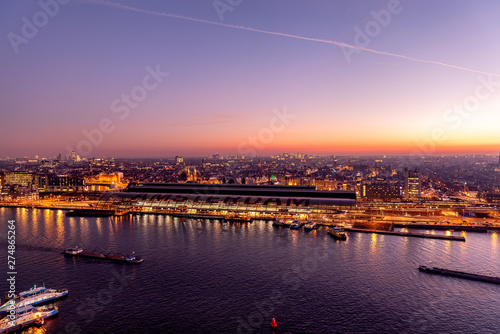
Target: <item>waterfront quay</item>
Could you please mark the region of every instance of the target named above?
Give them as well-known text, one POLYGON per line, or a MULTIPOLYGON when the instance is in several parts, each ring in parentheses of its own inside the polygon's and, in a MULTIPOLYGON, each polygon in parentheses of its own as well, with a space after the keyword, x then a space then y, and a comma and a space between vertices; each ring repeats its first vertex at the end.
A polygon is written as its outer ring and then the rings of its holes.
POLYGON ((108 191, 97 193, 90 197, 78 197, 67 195, 49 196, 32 200, 0 202, 0 205, 42 209, 71 210, 67 215, 76 216, 121 216, 127 214, 146 214, 167 215, 189 218, 204 218, 222 220, 233 222, 251 222, 255 220, 291 219, 312 220, 321 225, 351 225, 356 222, 374 222, 379 221, 393 223, 395 228, 427 229, 481 232, 500 230, 500 216, 497 208, 448 202, 372 202, 359 199, 355 191, 333 191, 319 190, 311 186, 223 184, 179 183, 130 183, 126 188, 119 191, 108 191))

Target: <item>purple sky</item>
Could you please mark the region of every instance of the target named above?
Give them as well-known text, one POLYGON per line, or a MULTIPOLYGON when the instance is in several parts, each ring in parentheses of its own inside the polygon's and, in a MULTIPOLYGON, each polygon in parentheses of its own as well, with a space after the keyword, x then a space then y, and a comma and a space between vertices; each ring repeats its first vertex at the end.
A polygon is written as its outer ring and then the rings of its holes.
POLYGON ((500 85, 499 2, 455 0, 347 1, 244 0, 196 1, 81 1, 53 0, 29 1, 5 0, 0 3, 0 30, 3 36, 0 49, 1 108, 0 157, 65 155, 72 149, 84 156, 117 156, 122 157, 227 154, 263 155, 287 151, 313 153, 402 153, 419 152, 423 154, 458 152, 497 153, 500 142, 500 85), (356 47, 340 47, 341 43, 356 47))

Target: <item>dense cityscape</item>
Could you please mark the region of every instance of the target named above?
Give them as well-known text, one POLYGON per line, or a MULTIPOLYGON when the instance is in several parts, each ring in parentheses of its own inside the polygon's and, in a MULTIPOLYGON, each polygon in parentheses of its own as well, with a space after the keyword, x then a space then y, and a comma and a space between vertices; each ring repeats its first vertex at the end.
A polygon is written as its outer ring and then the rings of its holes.
POLYGON ((267 157, 223 156, 216 154, 210 157, 194 158, 183 157, 146 159, 83 158, 74 152, 67 156, 46 159, 41 157, 6 159, 1 160, 1 198, 3 205, 14 205, 68 208, 92 207, 104 193, 125 191, 129 185, 139 183, 181 183, 263 185, 308 186, 320 191, 354 191, 358 202, 354 210, 375 206, 392 208, 395 216, 411 215, 410 207, 426 210, 412 215, 435 216, 435 208, 455 210, 456 216, 466 215, 472 218, 498 219, 496 209, 500 202, 500 158, 492 155, 439 156, 413 158, 411 162, 405 156, 322 156, 299 153, 286 153, 267 157), (401 210, 396 213, 397 203, 401 210))
POLYGON ((500 333, 497 315, 500 308, 500 86, 499 1, 330 0, 326 1, 267 0, 141 0, 0 0, 1 121, 0 142, 0 255, 0 333, 39 334, 359 334, 500 333))

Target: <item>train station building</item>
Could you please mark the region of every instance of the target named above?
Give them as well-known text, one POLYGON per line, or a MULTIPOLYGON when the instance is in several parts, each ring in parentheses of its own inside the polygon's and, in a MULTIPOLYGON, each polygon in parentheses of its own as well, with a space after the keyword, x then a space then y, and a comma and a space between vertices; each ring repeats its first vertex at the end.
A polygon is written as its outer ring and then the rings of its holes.
POLYGON ((349 191, 319 191, 311 186, 252 185, 232 184, 169 183, 132 183, 123 192, 106 192, 98 199, 97 208, 162 213, 210 214, 218 215, 241 214, 248 216, 285 215, 310 215, 333 214, 356 206, 356 193, 349 191))

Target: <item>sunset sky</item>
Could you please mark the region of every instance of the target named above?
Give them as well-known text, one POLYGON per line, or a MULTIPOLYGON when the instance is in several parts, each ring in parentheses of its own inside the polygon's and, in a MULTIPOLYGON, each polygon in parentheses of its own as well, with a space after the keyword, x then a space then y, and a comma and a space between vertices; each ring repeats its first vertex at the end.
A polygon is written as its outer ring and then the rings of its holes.
POLYGON ((285 152, 329 154, 472 153, 499 153, 500 146, 500 1, 437 0, 365 0, 353 1, 243 0, 109 1, 47 0, 33 1, 3 0, 0 4, 0 84, 1 118, 0 157, 67 155, 72 149, 83 156, 143 157, 194 156, 229 154, 266 155, 285 152))

